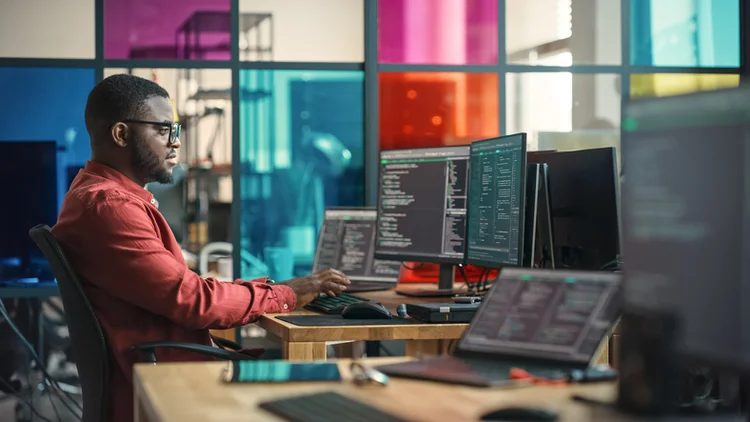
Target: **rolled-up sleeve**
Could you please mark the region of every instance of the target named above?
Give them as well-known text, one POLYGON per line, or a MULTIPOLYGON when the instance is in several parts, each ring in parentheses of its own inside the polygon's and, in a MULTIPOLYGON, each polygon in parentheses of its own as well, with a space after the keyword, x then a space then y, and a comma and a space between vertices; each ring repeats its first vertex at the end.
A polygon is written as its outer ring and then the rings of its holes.
POLYGON ((176 323, 189 328, 202 329, 228 329, 254 322, 264 313, 289 312, 293 310, 296 302, 295 294, 289 287, 265 283, 265 279, 227 283, 211 278, 202 278, 179 260, 164 246, 145 205, 114 195, 105 201, 88 207, 86 219, 90 224, 89 230, 78 236, 81 244, 75 246, 86 253, 87 265, 79 266, 82 275, 86 280, 116 297, 156 314, 164 316, 176 323))

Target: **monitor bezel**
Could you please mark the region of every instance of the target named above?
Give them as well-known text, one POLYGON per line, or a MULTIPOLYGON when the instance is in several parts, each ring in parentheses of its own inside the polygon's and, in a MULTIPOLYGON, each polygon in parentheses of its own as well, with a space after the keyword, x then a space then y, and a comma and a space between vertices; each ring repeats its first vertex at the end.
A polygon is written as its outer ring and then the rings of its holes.
MULTIPOLYGON (((471 259, 469 256, 469 224, 471 216, 471 209, 468 199, 469 193, 467 190, 467 207, 466 222, 465 226, 466 230, 464 240, 465 245, 464 250, 464 264, 477 266, 494 269, 501 269, 507 267, 523 267, 523 263, 525 232, 526 182, 527 184, 526 176, 528 160, 527 159, 527 133, 522 132, 502 136, 480 140, 471 143, 471 149, 482 144, 520 136, 522 145, 522 160, 521 167, 522 171, 521 192, 519 220, 519 244, 517 260, 518 264, 504 263, 499 263, 494 261, 479 259, 471 259)), ((470 151, 469 168, 469 192, 471 189, 471 153, 470 151)))
MULTIPOLYGON (((381 204, 380 197, 382 190, 382 166, 380 162, 383 158, 383 154, 391 153, 395 151, 422 151, 448 149, 463 147, 468 149, 467 160, 467 179, 470 175, 470 160, 471 148, 469 143, 465 145, 453 145, 430 147, 395 149, 382 150, 379 152, 378 165, 378 172, 377 211, 376 233, 374 257, 377 259, 397 261, 456 265, 460 265, 464 263, 466 252, 466 224, 464 224, 463 240, 464 246, 464 251, 461 256, 449 257, 430 254, 400 253, 384 253, 378 250, 378 244, 381 213, 381 204)), ((468 212, 468 197, 467 199, 467 214, 468 212)), ((464 218, 467 219, 468 215, 464 218)))

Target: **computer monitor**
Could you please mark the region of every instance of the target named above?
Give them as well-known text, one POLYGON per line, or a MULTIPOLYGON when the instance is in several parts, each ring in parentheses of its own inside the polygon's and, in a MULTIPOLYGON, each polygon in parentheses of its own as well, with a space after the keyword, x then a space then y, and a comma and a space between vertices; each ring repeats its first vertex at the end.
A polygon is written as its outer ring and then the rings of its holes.
POLYGON ((551 210, 551 200, 549 192, 549 173, 547 164, 527 164, 524 230, 523 249, 523 267, 532 268, 555 268, 555 261, 553 231, 554 233, 551 210))
POLYGON ((42 281, 49 281, 53 278, 45 258, 29 236, 29 230, 36 225, 45 224, 51 227, 56 223, 58 208, 57 146, 55 141, 0 141, 0 157, 8 158, 0 167, 0 180, 2 195, 7 199, 0 208, 0 279, 11 280, 21 278, 38 278, 42 281))
POLYGON ((365 283, 369 285, 380 285, 386 287, 396 287, 400 270, 401 262, 376 259, 374 253, 377 212, 376 208, 345 208, 329 208, 325 210, 324 218, 318 239, 317 247, 313 265, 313 272, 329 268, 334 268, 344 273, 352 282, 352 292, 365 283))
POLYGON ((439 289, 452 289, 454 277, 454 265, 464 263, 464 245, 470 147, 468 145, 430 148, 380 151, 380 175, 375 255, 379 259, 440 263, 439 289))
POLYGON ((750 88, 745 87, 664 98, 633 101, 625 109, 622 158, 625 177, 623 181, 623 237, 626 311, 663 316, 674 319, 674 352, 696 363, 746 370, 750 369, 750 258, 750 182, 750 88))
POLYGON ((507 266, 522 266, 523 252, 526 185, 526 133, 520 133, 501 137, 473 142, 471 146, 469 197, 467 221, 466 263, 489 268, 501 268, 507 266))
POLYGON ((620 254, 619 179, 617 168, 616 151, 614 147, 607 147, 574 151, 529 153, 527 157, 529 163, 544 163, 548 164, 550 197, 553 222, 556 268, 562 268, 600 271, 617 260, 620 254))

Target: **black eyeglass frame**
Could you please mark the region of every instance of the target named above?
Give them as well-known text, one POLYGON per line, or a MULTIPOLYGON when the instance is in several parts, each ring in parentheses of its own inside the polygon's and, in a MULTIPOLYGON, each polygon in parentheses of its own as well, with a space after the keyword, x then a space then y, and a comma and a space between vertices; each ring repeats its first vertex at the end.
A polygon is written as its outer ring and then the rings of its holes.
POLYGON ((180 137, 182 125, 178 122, 160 122, 129 119, 121 121, 122 123, 126 123, 147 124, 165 127, 170 129, 169 138, 169 145, 171 145, 180 137))

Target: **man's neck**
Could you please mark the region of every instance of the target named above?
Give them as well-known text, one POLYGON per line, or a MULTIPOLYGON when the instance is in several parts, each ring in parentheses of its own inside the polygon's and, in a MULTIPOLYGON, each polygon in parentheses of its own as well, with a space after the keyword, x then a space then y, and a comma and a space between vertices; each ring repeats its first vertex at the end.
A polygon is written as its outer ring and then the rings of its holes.
POLYGON ((92 156, 91 161, 107 166, 121 173, 134 182, 145 189, 147 183, 143 181, 138 177, 136 175, 131 166, 125 166, 121 164, 116 162, 116 160, 110 160, 104 157, 96 156, 92 156))

